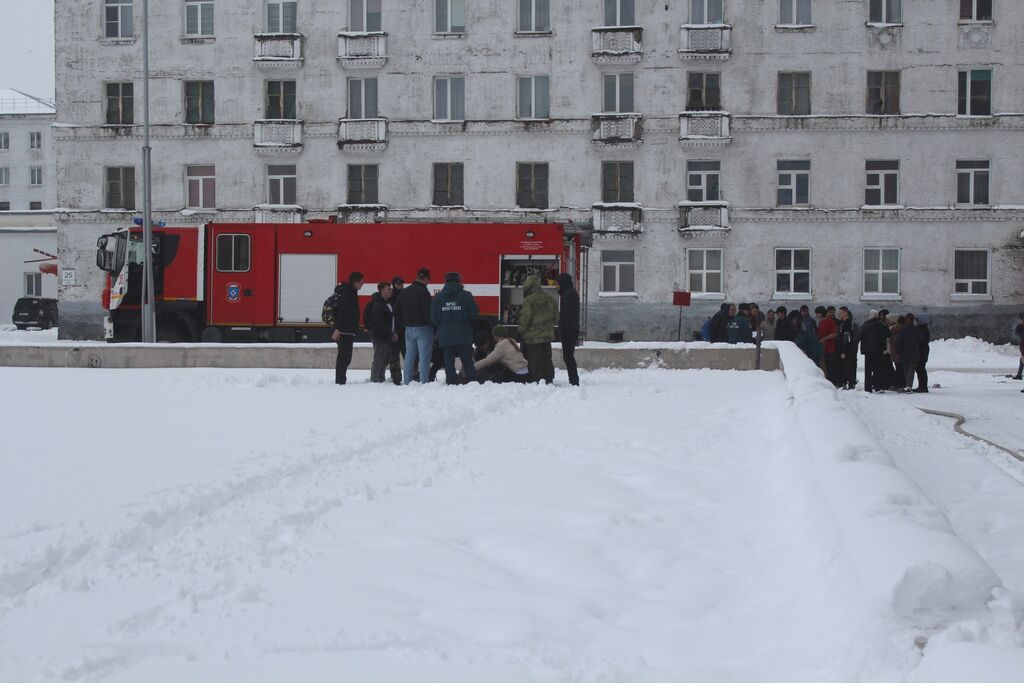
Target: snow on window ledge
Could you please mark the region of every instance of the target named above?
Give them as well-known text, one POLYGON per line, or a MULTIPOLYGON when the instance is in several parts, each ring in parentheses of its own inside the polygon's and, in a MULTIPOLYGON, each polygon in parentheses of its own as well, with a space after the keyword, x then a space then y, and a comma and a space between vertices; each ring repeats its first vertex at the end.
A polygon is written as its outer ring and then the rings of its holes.
POLYGON ((638 293, 634 292, 599 292, 599 298, 612 299, 638 299, 639 297, 638 293))
POLYGON ((976 294, 954 293, 950 295, 950 300, 955 302, 958 301, 992 301, 994 297, 990 294, 976 294))
POLYGON ((860 300, 865 302, 880 301, 889 301, 900 302, 904 299, 901 294, 873 293, 865 293, 861 295, 860 300))
POLYGON ((691 292, 691 300, 718 301, 724 301, 726 298, 726 293, 704 292, 691 292))
POLYGON ((776 31, 783 32, 808 32, 816 30, 816 25, 812 24, 776 24, 774 27, 776 31))
POLYGON ((866 26, 870 28, 878 28, 882 29, 893 28, 903 28, 904 24, 901 22, 896 23, 882 22, 872 22, 868 21, 870 22, 866 22, 866 26))
POLYGON ((772 294, 772 300, 784 301, 788 300, 799 301, 809 301, 813 299, 813 295, 810 293, 788 292, 776 292, 772 294))

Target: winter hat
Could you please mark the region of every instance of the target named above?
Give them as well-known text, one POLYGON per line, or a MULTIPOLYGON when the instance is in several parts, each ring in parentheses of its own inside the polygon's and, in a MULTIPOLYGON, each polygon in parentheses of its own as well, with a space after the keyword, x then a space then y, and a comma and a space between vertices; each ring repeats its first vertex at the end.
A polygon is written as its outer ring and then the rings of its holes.
POLYGON ((495 326, 492 330, 492 336, 496 337, 509 337, 508 329, 503 325, 500 324, 495 326))
POLYGON ((869 318, 873 319, 878 317, 880 312, 876 309, 871 309, 869 312, 869 318))
POLYGON ((460 273, 453 271, 445 274, 444 280, 446 283, 449 282, 461 283, 462 279, 460 273))

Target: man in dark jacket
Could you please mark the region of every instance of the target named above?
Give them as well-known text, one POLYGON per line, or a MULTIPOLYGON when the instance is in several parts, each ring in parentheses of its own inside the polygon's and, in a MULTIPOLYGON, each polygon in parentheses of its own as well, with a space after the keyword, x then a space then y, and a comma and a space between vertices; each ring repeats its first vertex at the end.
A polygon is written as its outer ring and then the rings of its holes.
POLYGON ((838 334, 837 343, 842 369, 842 389, 854 390, 857 382, 857 348, 859 343, 860 331, 859 326, 853 321, 851 311, 845 306, 841 306, 838 311, 838 334))
POLYGON ((901 391, 909 394, 912 390, 917 364, 920 358, 920 338, 915 321, 915 317, 911 312, 903 316, 905 320, 897 333, 893 345, 894 351, 902 363, 904 385, 901 391))
POLYGON ((797 331, 794 342, 815 365, 819 365, 823 354, 823 348, 819 339, 813 323, 809 318, 803 317, 800 311, 796 310, 789 313, 789 319, 792 325, 797 331))
POLYGON ((574 355, 580 332, 580 300, 579 295, 573 284, 572 276, 568 273, 560 273, 557 277, 560 306, 558 325, 561 340, 563 361, 568 375, 569 381, 572 386, 579 386, 579 380, 577 364, 574 355))
MULTIPOLYGON (((392 285, 387 282, 382 282, 377 285, 377 292, 373 294, 371 301, 367 308, 364 321, 370 334, 373 347, 373 356, 370 377, 370 381, 376 383, 384 383, 385 369, 391 365, 397 351, 396 346, 398 338, 395 329, 394 318, 390 301, 393 290, 392 285)), ((395 384, 401 384, 401 376, 392 366, 392 379, 395 384)))
POLYGON ((459 357, 467 380, 475 382, 476 376, 472 351, 473 336, 472 321, 479 315, 479 309, 471 293, 463 289, 459 272, 448 272, 445 277, 445 284, 442 290, 434 299, 431 306, 431 320, 437 328, 439 344, 443 351, 447 384, 459 384, 455 367, 455 356, 459 357))
POLYGON ((711 320, 709 342, 725 342, 727 338, 726 326, 730 318, 735 315, 735 308, 733 304, 724 303, 720 305, 720 310, 712 316, 711 320))
POLYGON ((788 316, 787 310, 785 306, 779 306, 776 310, 776 323, 774 340, 779 341, 795 341, 796 333, 791 320, 788 316))
POLYGON ((885 355, 890 334, 888 327, 882 322, 878 310, 871 310, 868 319, 860 329, 860 353, 865 356, 865 391, 869 393, 883 390, 886 386, 885 355))
POLYGON ((919 359, 916 370, 918 383, 918 387, 912 391, 916 393, 928 393, 928 384, 927 363, 930 353, 930 343, 931 339, 929 323, 930 319, 928 315, 923 313, 918 315, 916 320, 920 344, 920 348, 919 359))
MULTIPOLYGON (((395 353, 389 366, 393 377, 397 374, 400 378, 403 367, 403 362, 406 351, 405 341, 404 326, 399 319, 395 316, 395 327, 398 340, 395 346, 395 353)), ((392 290, 392 294, 389 300, 393 313, 397 305, 397 301, 404 287, 404 279, 399 276, 394 276, 391 280, 392 290)))
POLYGON ((347 282, 339 284, 335 289, 335 293, 338 297, 334 312, 334 331, 331 339, 337 343, 338 349, 336 364, 336 384, 343 385, 347 383, 347 369, 351 362, 354 340, 359 328, 360 314, 358 300, 358 291, 364 280, 363 273, 354 270, 350 275, 347 282))
POLYGON ((404 367, 404 383, 409 385, 418 366, 419 372, 419 382, 424 383, 429 382, 429 374, 433 343, 433 331, 431 319, 431 296, 427 286, 430 280, 430 271, 422 267, 417 273, 416 279, 407 287, 403 288, 393 309, 398 323, 404 327, 406 347, 404 367))
MULTIPOLYGON (((742 343, 752 343, 752 334, 749 321, 749 307, 741 304, 742 308, 730 317, 726 325, 726 341, 731 344, 742 343)), ((729 310, 733 310, 731 306, 729 310)))

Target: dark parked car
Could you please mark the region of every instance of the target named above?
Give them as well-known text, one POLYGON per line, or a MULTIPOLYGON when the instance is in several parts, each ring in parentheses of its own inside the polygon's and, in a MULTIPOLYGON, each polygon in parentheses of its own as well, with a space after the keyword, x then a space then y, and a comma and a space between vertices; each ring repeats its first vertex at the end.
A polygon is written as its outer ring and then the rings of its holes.
POLYGON ((29 327, 39 327, 43 329, 50 329, 58 324, 58 303, 56 299, 35 297, 22 297, 15 304, 12 321, 19 330, 23 330, 29 327))

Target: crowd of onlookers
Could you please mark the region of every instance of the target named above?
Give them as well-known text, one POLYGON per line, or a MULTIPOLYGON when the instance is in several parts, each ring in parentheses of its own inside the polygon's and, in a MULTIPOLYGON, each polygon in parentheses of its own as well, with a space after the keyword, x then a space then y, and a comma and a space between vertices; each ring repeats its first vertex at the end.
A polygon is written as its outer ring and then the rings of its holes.
POLYGON ((755 303, 727 304, 704 324, 700 334, 704 341, 734 343, 757 341, 792 341, 816 364, 820 366, 828 380, 838 388, 854 389, 858 382, 858 355, 864 356, 865 377, 864 388, 867 392, 891 391, 928 393, 927 363, 931 338, 928 315, 908 313, 893 316, 887 309, 871 310, 864 324, 858 326, 847 306, 817 306, 812 316, 807 304, 790 312, 784 305, 764 311, 755 303))

